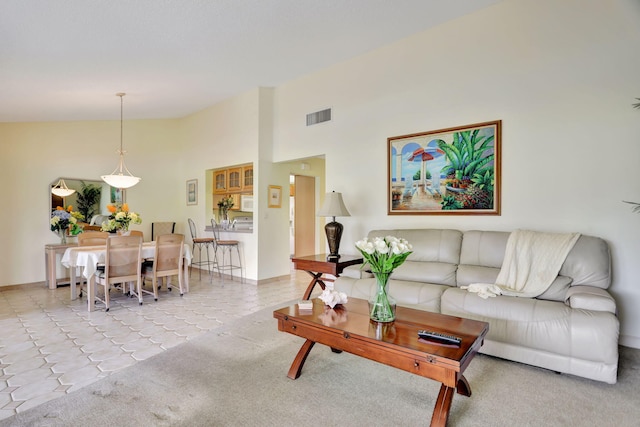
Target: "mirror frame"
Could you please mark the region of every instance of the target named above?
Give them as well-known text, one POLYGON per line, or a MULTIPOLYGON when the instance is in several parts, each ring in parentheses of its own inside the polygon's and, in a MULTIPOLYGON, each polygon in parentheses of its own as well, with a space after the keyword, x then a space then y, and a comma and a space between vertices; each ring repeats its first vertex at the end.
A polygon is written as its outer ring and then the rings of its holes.
MULTIPOLYGON (((62 199, 62 206, 65 207, 69 205, 76 206, 76 194, 82 187, 82 182, 95 185, 101 187, 101 195, 97 215, 107 211, 107 205, 112 202, 112 199, 119 198, 123 201, 124 199, 124 189, 119 193, 102 180, 74 178, 59 177, 49 184, 48 188, 49 202, 49 219, 51 218, 51 214, 56 207, 61 205, 55 201, 62 199), (50 190, 58 183, 60 179, 63 179, 69 189, 77 190, 75 194, 63 198, 55 195, 50 190)), ((91 218, 85 218, 85 222, 89 225, 91 218)), ((50 224, 48 224, 49 228, 50 230, 50 224)))

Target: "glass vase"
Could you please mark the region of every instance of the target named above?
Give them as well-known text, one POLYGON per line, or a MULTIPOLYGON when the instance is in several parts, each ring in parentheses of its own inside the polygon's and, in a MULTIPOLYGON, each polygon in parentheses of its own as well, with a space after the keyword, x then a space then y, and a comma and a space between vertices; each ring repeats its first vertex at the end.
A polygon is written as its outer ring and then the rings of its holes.
POLYGON ((60 244, 67 244, 67 229, 61 229, 57 231, 60 238, 60 244))
POLYGON ((388 283, 391 273, 385 273, 373 272, 377 282, 377 287, 376 294, 369 301, 369 309, 370 319, 373 321, 383 323, 393 322, 395 320, 396 306, 396 302, 388 293, 388 283))

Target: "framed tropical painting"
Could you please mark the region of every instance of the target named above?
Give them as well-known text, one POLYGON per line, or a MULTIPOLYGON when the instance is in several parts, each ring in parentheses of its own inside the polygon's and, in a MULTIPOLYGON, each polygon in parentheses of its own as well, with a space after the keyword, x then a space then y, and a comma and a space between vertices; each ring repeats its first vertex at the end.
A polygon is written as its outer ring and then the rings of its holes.
POLYGON ((501 173, 501 120, 388 138, 388 215, 500 215, 501 173))

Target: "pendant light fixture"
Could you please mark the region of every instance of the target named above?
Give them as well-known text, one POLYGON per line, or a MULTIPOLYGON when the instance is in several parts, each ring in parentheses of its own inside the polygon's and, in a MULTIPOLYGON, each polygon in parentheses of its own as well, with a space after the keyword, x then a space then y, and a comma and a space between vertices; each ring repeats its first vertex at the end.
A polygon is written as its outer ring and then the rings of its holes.
POLYGON ((106 183, 113 187, 123 189, 129 188, 137 184, 142 179, 139 177, 135 177, 127 168, 124 162, 123 137, 123 97, 127 94, 123 93, 117 93, 116 96, 119 96, 121 101, 121 123, 120 144, 120 148, 117 152, 119 153, 119 163, 115 170, 109 175, 100 176, 106 183))
POLYGON ((51 192, 55 195, 59 196, 60 197, 67 197, 74 193, 76 191, 68 188, 64 180, 65 179, 60 179, 56 185, 52 187, 51 192))

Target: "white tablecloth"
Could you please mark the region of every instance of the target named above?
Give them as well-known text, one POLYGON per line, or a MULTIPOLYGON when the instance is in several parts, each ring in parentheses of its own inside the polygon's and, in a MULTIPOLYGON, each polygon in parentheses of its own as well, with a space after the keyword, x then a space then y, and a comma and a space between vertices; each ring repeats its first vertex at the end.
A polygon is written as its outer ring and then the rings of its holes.
MULTIPOLYGON (((61 262, 63 266, 70 268, 70 276, 71 300, 77 299, 77 286, 75 272, 76 268, 82 268, 82 274, 87 280, 89 290, 88 307, 89 311, 93 311, 94 307, 94 302, 92 297, 94 277, 98 264, 106 262, 106 245, 100 246, 85 246, 71 247, 65 250, 61 262)), ((187 270, 187 266, 191 264, 192 256, 191 247, 184 243, 183 257, 184 261, 183 278, 187 291, 189 287, 189 279, 187 270)), ((155 255, 156 242, 144 242, 142 245, 142 258, 153 258, 155 255)))
MULTIPOLYGON (((96 273, 98 263, 104 263, 106 259, 106 246, 81 246, 68 248, 63 255, 61 262, 63 266, 70 268, 82 267, 82 275, 87 279, 91 278, 96 273)), ((153 258, 155 255, 155 242, 144 242, 142 246, 142 258, 153 258)), ((187 265, 190 265, 192 257, 191 251, 191 247, 184 243, 183 258, 187 265)))

